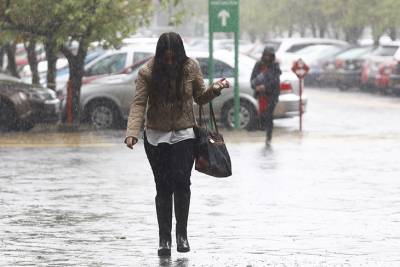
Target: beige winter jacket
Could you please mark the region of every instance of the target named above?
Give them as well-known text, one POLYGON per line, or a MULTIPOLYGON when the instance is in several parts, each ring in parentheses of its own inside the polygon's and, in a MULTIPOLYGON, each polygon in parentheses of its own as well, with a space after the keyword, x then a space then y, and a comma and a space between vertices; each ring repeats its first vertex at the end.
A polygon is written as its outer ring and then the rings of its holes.
POLYGON ((220 89, 211 87, 206 90, 204 85, 203 76, 198 63, 194 60, 189 58, 184 67, 184 75, 183 80, 184 88, 184 92, 182 109, 180 109, 176 103, 169 103, 166 101, 158 102, 150 98, 148 92, 151 85, 151 76, 154 60, 152 59, 147 63, 142 68, 139 72, 136 84, 136 93, 131 105, 127 128, 126 137, 132 136, 138 138, 143 121, 146 113, 145 127, 152 129, 163 131, 181 130, 195 126, 196 122, 193 110, 193 100, 200 105, 206 104, 220 94, 220 89))

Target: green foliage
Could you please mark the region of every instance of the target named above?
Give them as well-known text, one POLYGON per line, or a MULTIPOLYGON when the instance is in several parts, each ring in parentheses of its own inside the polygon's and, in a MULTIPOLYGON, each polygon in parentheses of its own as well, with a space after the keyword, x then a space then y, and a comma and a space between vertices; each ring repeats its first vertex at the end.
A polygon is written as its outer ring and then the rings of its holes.
POLYGON ((398 10, 400 10, 400 1, 396 0, 285 0, 241 0, 240 4, 241 14, 241 29, 251 35, 256 35, 262 39, 269 35, 274 35, 289 36, 296 32, 302 35, 308 30, 315 36, 319 36, 323 37, 328 33, 333 37, 343 37, 352 42, 356 41, 361 35, 364 29, 371 28, 374 38, 378 38, 383 34, 395 30, 400 21, 400 16, 398 16, 398 10))
MULTIPOLYGON (((0 30, 16 34, 21 34, 43 38, 46 45, 48 60, 48 83, 53 83, 55 68, 56 52, 61 51, 68 59, 73 90, 73 108, 77 115, 73 120, 79 122, 79 101, 81 82, 83 74, 84 59, 91 42, 98 41, 106 45, 118 46, 122 39, 135 32, 138 27, 147 23, 154 9, 154 0, 22 0, 0 0, 0 30), (73 42, 78 44, 77 51, 73 51, 68 45, 73 42)), ((181 0, 159 0, 161 6, 168 7, 171 3, 177 5, 181 0)))

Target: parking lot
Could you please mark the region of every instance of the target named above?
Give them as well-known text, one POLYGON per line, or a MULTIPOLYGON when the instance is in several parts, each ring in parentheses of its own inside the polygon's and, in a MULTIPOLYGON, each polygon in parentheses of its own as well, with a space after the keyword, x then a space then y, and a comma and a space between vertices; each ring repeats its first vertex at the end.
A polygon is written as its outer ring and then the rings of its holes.
POLYGON ((304 133, 298 132, 298 118, 275 121, 276 129, 271 149, 264 148, 264 132, 224 131, 233 163, 233 177, 217 180, 194 171, 192 178, 192 199, 188 233, 192 251, 186 254, 177 253, 174 243, 171 258, 157 258, 158 235, 154 203, 155 190, 152 175, 144 151, 142 141, 132 152, 123 146, 124 130, 114 130, 98 132, 84 131, 73 133, 58 132, 55 126, 49 133, 41 125, 26 133, 0 133, 0 266, 303 266, 400 266, 400 260, 400 142, 400 99, 356 92, 339 92, 332 88, 318 89, 305 88, 309 103, 304 119, 304 133))

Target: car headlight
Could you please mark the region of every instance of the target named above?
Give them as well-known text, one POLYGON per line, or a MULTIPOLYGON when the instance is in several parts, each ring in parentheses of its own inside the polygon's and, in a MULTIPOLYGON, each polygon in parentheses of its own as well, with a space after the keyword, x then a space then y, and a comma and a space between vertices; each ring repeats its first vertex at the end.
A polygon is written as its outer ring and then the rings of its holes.
POLYGON ((34 91, 29 93, 28 95, 30 99, 37 100, 42 100, 40 101, 55 99, 56 97, 56 95, 54 91, 50 89, 48 89, 46 90, 34 91))

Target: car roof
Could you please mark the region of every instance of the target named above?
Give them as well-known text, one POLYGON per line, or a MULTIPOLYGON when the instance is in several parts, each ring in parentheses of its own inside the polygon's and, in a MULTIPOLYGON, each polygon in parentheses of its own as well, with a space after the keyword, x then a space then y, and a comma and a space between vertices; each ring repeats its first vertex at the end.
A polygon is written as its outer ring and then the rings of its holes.
POLYGON ((15 77, 4 73, 0 73, 0 80, 3 81, 8 81, 21 82, 21 79, 15 77))
POLYGON ((155 50, 155 45, 154 47, 150 45, 126 45, 128 46, 124 46, 118 49, 112 49, 107 51, 106 53, 113 54, 113 53, 128 52, 153 52, 154 54, 155 50))
POLYGON ((270 41, 276 41, 290 43, 300 43, 315 42, 317 43, 322 42, 326 42, 341 43, 346 44, 347 42, 340 40, 336 39, 324 38, 310 38, 306 37, 308 38, 275 38, 267 40, 267 42, 270 41))
POLYGON ((400 46, 400 41, 383 41, 379 43, 379 46, 400 46))

